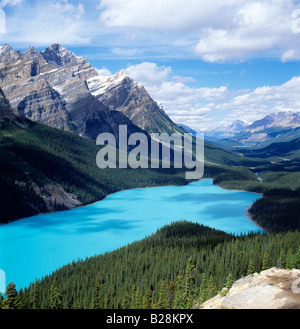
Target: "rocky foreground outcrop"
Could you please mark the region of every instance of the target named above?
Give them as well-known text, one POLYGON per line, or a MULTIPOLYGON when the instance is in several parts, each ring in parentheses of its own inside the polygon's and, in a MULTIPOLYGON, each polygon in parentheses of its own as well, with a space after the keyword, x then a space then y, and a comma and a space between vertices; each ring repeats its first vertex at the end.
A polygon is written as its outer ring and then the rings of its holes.
POLYGON ((300 270, 289 270, 274 268, 248 276, 236 281, 225 297, 222 297, 220 294, 202 304, 199 308, 204 309, 300 309, 300 270))

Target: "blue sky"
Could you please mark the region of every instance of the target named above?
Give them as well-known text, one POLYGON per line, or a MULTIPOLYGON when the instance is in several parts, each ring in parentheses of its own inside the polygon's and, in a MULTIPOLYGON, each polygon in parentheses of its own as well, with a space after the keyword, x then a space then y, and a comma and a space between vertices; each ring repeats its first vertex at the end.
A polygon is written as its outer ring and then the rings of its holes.
POLYGON ((6 18, 6 32, 0 34, 0 43, 8 43, 17 49, 23 50, 32 45, 41 50, 54 43, 59 43, 71 50, 77 55, 86 57, 101 75, 111 75, 123 70, 138 82, 143 84, 154 99, 163 105, 165 110, 175 122, 187 124, 203 130, 240 119, 251 122, 273 112, 300 110, 300 1, 288 0, 225 0, 86 0, 0 0, 0 7, 6 18))

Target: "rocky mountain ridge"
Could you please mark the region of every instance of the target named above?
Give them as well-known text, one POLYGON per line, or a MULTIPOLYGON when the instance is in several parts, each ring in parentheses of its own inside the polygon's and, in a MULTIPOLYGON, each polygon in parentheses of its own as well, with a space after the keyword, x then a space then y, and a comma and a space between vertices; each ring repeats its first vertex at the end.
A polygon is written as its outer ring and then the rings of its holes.
POLYGON ((280 112, 278 113, 272 113, 259 120, 257 120, 250 124, 247 124, 241 120, 237 120, 227 127, 219 127, 206 133, 208 139, 214 141, 222 142, 221 144, 217 142, 217 145, 229 146, 231 150, 230 144, 234 145, 260 146, 264 147, 274 142, 279 142, 288 141, 293 139, 299 137, 300 121, 300 113, 286 112, 280 112))
POLYGON ((129 134, 145 130, 150 133, 155 132, 167 132, 182 131, 177 125, 173 123, 160 107, 149 95, 143 86, 138 84, 122 72, 108 78, 103 79, 85 58, 77 56, 59 44, 55 44, 40 52, 31 46, 23 53, 6 44, 0 47, 0 86, 14 109, 20 114, 33 121, 60 129, 75 132, 80 135, 96 139, 101 132, 108 132, 118 136, 119 125, 127 125, 129 134))
POLYGON ((174 123, 170 119, 165 113, 160 105, 153 100, 143 86, 132 79, 123 72, 122 71, 110 77, 94 76, 87 80, 88 87, 93 95, 103 104, 111 110, 116 110, 121 112, 136 125, 150 133, 161 132, 173 133, 177 131, 182 133, 182 130, 174 123))
POLYGON ((220 139, 229 138, 234 136, 239 133, 243 131, 247 125, 244 121, 240 120, 236 120, 227 126, 221 126, 214 129, 208 132, 207 133, 208 136, 213 138, 220 139))

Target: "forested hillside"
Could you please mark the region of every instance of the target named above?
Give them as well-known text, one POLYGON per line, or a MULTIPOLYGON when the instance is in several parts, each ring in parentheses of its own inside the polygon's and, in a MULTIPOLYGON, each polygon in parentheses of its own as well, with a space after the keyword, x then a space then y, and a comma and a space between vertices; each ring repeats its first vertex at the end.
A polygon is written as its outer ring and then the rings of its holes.
MULTIPOLYGON (((95 141, 42 125, 29 122, 27 126, 20 126, 12 122, 0 130, 0 149, 1 153, 0 164, 1 173, 0 178, 0 222, 4 223, 16 219, 49 211, 46 206, 42 194, 37 193, 36 186, 43 187, 49 184, 59 184, 66 192, 76 196, 83 206, 101 200, 109 194, 125 189, 152 186, 175 185, 182 185, 187 183, 185 179, 183 170, 152 170, 142 169, 138 170, 128 169, 114 169, 100 170, 96 164, 96 156, 100 148, 96 146, 95 141)), ((53 210, 64 210, 61 206, 54 206, 53 210)))
MULTIPOLYGON (((300 233, 261 234, 236 237, 228 234, 193 223, 181 222, 162 228, 155 234, 141 241, 131 244, 116 251, 70 264, 60 269, 53 274, 31 285, 28 289, 22 290, 13 299, 15 307, 24 308, 114 308, 118 309, 153 308, 190 308, 196 303, 201 303, 213 296, 225 286, 230 287, 234 280, 252 273, 276 266, 287 268, 300 268, 300 233)), ((7 302, 3 302, 2 306, 7 308, 7 302)))
MULTIPOLYGON (((23 119, 21 126, 16 120, 4 120, 0 132, 0 148, 1 152, 0 165, 1 170, 0 181, 0 223, 4 223, 43 212, 69 209, 62 204, 52 202, 50 210, 45 201, 48 192, 42 189, 49 184, 61 186, 65 192, 73 196, 83 205, 89 204, 100 200, 112 193, 126 189, 153 186, 176 185, 183 185, 189 183, 185 178, 186 169, 125 169, 112 169, 100 170, 96 164, 96 155, 100 148, 96 146, 95 141, 53 128, 52 128, 23 119)), ((217 148, 210 149, 207 145, 206 156, 211 160, 217 163, 228 163, 232 165, 241 164, 248 160, 217 148)), ((223 172, 232 172, 231 176, 240 179, 246 174, 247 179, 254 179, 248 169, 230 168, 224 168, 223 172)), ((222 172, 222 167, 207 163, 205 177, 214 177, 222 172)), ((249 165, 262 164, 254 160, 250 160, 249 165)))

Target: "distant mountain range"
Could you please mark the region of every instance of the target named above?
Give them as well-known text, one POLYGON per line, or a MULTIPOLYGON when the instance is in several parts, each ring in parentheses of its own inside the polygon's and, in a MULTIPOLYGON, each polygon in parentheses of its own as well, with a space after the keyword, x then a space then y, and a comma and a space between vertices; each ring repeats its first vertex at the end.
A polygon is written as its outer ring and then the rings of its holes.
POLYGON ((206 139, 221 147, 232 150, 240 149, 240 147, 253 147, 258 148, 265 147, 273 143, 288 142, 300 137, 300 113, 284 112, 268 115, 261 119, 256 121, 249 125, 240 120, 234 121, 230 126, 217 128, 206 133, 206 139))
POLYGON ((244 121, 240 120, 237 120, 228 126, 221 126, 214 129, 210 131, 206 132, 206 134, 210 139, 217 140, 223 139, 230 138, 241 132, 247 125, 244 121))

